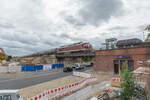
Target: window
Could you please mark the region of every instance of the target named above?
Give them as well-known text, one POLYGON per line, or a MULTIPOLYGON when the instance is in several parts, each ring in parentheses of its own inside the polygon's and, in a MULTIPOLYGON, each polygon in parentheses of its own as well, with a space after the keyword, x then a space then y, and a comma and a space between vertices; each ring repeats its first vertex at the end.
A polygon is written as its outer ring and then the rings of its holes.
POLYGON ((4 95, 4 99, 2 100, 12 100, 11 97, 11 95, 4 95))
POLYGON ((133 71, 134 69, 134 61, 133 60, 129 60, 128 63, 128 69, 129 71, 133 71))
POLYGON ((0 100, 3 100, 3 96, 0 96, 0 100))

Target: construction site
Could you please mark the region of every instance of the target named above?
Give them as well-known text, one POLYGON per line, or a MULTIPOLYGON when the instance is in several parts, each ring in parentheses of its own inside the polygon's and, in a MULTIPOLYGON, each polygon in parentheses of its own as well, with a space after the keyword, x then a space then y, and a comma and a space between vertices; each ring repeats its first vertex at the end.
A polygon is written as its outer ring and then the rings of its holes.
POLYGON ((150 100, 150 21, 150 0, 0 0, 0 76, 0 100, 150 100))
POLYGON ((62 46, 58 48, 47 51, 37 53, 21 57, 15 59, 22 63, 22 65, 27 65, 34 64, 32 65, 48 64, 66 64, 64 65, 69 64, 79 63, 88 62, 92 62, 95 56, 95 53, 93 49, 91 44, 87 43, 79 42, 80 43, 76 43, 68 45, 62 46))
POLYGON ((120 99, 122 91, 122 84, 130 80, 123 79, 122 74, 125 65, 125 69, 127 69, 127 73, 131 73, 132 75, 131 81, 135 82, 136 86, 133 86, 132 90, 139 91, 138 95, 133 93, 132 100, 149 100, 150 80, 149 82, 150 68, 150 42, 144 42, 141 40, 136 38, 123 40, 118 40, 115 38, 109 38, 111 39, 106 39, 105 43, 101 44, 105 46, 99 50, 94 50, 90 43, 85 43, 81 42, 63 46, 48 51, 40 52, 20 57, 13 57, 8 60, 5 59, 9 57, 7 55, 1 48, 1 56, 2 62, 1 60, 0 75, 0 89, 10 89, 14 90, 19 89, 18 93, 19 93, 23 100, 47 100, 51 99, 58 100, 100 100, 98 99, 107 100, 123 100, 120 99), (143 92, 141 92, 141 88, 143 92))

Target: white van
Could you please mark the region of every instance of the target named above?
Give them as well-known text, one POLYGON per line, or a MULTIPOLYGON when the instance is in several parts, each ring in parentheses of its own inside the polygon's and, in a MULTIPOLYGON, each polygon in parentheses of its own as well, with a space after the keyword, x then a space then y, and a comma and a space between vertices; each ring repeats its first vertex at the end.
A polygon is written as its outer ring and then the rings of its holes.
POLYGON ((0 100, 23 100, 19 94, 19 90, 0 90, 0 100))

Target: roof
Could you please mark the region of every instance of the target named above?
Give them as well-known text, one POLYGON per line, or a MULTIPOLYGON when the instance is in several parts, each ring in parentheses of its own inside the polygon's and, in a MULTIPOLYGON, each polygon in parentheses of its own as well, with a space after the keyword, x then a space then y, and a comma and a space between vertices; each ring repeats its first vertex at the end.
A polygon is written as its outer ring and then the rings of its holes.
POLYGON ((131 45, 135 45, 143 43, 141 42, 143 41, 137 38, 131 38, 133 39, 120 40, 118 41, 116 45, 118 46, 131 45))
POLYGON ((20 91, 18 90, 0 90, 0 94, 5 93, 18 93, 20 91))
POLYGON ((132 72, 135 74, 150 74, 150 67, 140 67, 138 68, 132 72))
POLYGON ((104 40, 107 42, 117 41, 117 38, 110 38, 108 39, 104 40))

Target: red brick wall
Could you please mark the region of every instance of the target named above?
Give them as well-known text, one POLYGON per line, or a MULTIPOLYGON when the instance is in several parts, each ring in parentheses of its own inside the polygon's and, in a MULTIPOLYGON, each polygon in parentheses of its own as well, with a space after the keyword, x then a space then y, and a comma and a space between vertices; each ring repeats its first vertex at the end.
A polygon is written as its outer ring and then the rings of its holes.
POLYGON ((98 71, 111 72, 114 70, 112 66, 113 64, 113 59, 112 61, 113 57, 114 56, 98 56, 97 55, 96 60, 94 64, 94 70, 98 71), (95 66, 96 66, 96 67, 95 68, 95 66))
POLYGON ((94 70, 97 71, 111 72, 115 71, 114 70, 113 60, 115 60, 115 57, 118 56, 129 56, 133 57, 130 59, 134 60, 134 69, 138 68, 139 66, 138 64, 137 66, 137 61, 144 61, 148 59, 147 57, 146 59, 146 55, 149 54, 150 54, 149 50, 150 52, 150 50, 147 46, 147 48, 145 47, 141 48, 143 47, 139 48, 135 48, 125 49, 109 50, 100 50, 96 51, 95 55, 96 54, 94 65, 94 70))
POLYGON ((143 62, 147 60, 145 57, 146 53, 145 55, 133 55, 132 58, 134 61, 134 69, 138 69, 137 68, 142 66, 143 65, 139 65, 138 66, 137 61, 143 61, 143 62))
POLYGON ((141 55, 142 54, 143 55, 147 53, 147 52, 146 48, 147 50, 146 46, 145 48, 137 48, 123 49, 109 50, 100 50, 96 51, 96 55, 109 55, 107 56, 114 55, 114 56, 121 55, 141 55))

